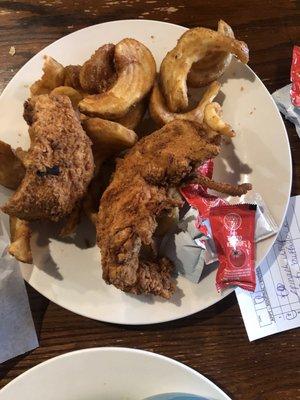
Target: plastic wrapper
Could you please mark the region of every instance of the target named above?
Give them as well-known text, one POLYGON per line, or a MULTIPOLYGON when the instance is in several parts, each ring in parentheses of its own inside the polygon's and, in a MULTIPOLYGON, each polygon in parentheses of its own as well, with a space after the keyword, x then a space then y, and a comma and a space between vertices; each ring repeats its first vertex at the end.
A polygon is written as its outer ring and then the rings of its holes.
POLYGON ((237 286, 250 291, 254 291, 256 286, 255 267, 255 246, 254 241, 255 219, 256 206, 251 204, 241 204, 237 205, 229 205, 213 208, 211 209, 210 216, 211 229, 217 252, 219 261, 219 266, 216 278, 216 285, 218 292, 229 286, 237 286))
POLYGON ((228 198, 228 203, 233 204, 238 204, 245 203, 258 205, 257 206, 255 222, 255 241, 256 243, 267 238, 272 236, 278 232, 279 228, 277 224, 271 214, 266 204, 260 194, 253 192, 249 192, 240 199, 238 203, 236 198, 232 197, 228 198))
MULTIPOLYGON (((209 217, 210 208, 214 207, 227 204, 227 202, 223 199, 214 195, 208 193, 208 189, 200 184, 190 184, 180 189, 181 193, 189 205, 197 209, 202 220, 209 217)), ((198 167, 197 172, 199 174, 207 177, 211 179, 213 175, 214 162, 211 158, 198 167)), ((201 231, 201 221, 198 220, 198 227, 201 231)))
POLYGON ((204 267, 204 259, 205 247, 202 245, 198 245, 195 240, 202 236, 201 232, 196 228, 195 223, 198 212, 191 208, 179 222, 178 227, 164 236, 161 242, 159 250, 160 256, 164 256, 173 262, 177 272, 193 282, 198 283, 204 267))
MULTIPOLYGON (((208 193, 206 188, 199 184, 191 184, 181 188, 181 193, 189 205, 190 205, 198 210, 201 217, 204 218, 208 218, 210 208, 220 205, 227 204, 222 199, 216 196, 212 195, 208 193)), ((198 173, 211 179, 213 172, 213 160, 210 159, 201 165, 197 170, 198 173)))
MULTIPOLYGON (((202 236, 195 239, 196 244, 197 244, 205 249, 204 254, 204 261, 205 265, 209 265, 218 261, 218 256, 215 245, 212 235, 210 223, 209 219, 204 219, 206 220, 202 220, 202 223, 198 228, 203 235, 202 236)), ((196 225, 197 227, 197 223, 200 219, 196 220, 196 225)))
POLYGON ((255 241, 256 243, 267 238, 272 236, 278 232, 279 228, 276 222, 272 216, 265 202, 259 193, 253 192, 249 192, 240 198, 234 197, 222 198, 206 193, 199 194, 199 192, 192 192, 193 189, 189 189, 185 197, 189 204, 195 207, 199 212, 196 224, 199 230, 204 234, 210 236, 209 234, 210 230, 208 225, 204 222, 209 216, 211 208, 231 204, 241 204, 248 203, 257 205, 255 232, 255 241))

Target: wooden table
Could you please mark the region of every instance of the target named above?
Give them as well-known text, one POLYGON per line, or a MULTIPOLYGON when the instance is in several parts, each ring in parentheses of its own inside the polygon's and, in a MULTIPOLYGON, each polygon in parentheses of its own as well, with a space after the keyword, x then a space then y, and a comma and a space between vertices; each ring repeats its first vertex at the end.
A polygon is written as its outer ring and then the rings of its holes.
MULTIPOLYGON (((41 347, 32 352, 5 363, 0 368, 0 387, 33 366, 52 357, 77 349, 99 346, 124 346, 153 351, 173 358, 199 371, 218 385, 235 400, 296 399, 299 395, 300 379, 296 372, 300 366, 299 351, 300 337, 298 332, 294 330, 249 343, 235 296, 232 294, 218 304, 196 315, 174 322, 145 327, 141 326, 131 327, 106 324, 83 318, 57 306, 28 287, 28 292, 41 347)), ((44 47, 59 38, 75 30, 98 23, 117 19, 144 18, 165 21, 190 27, 201 25, 214 28, 219 18, 226 20, 233 28, 237 37, 247 42, 251 50, 250 65, 259 76, 271 92, 287 84, 289 79, 292 45, 300 41, 300 2, 296 0, 257 1, 233 0, 175 0, 167 2, 161 0, 85 1, 58 0, 24 1, 0 1, 0 25, 1 29, 0 46, 0 87, 1 91, 23 64, 44 47), (11 46, 15 46, 16 52, 14 56, 7 54, 11 46)), ((292 194, 300 194, 300 143, 293 125, 286 123, 293 155, 294 175, 292 194)))

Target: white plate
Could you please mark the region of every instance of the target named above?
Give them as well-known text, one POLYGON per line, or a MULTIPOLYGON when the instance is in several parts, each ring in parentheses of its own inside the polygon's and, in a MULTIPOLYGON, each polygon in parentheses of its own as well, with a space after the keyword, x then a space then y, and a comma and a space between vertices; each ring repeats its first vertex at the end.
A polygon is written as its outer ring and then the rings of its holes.
POLYGON ((97 400, 101 399, 110 400, 141 400, 146 397, 162 393, 177 392, 183 392, 206 397, 212 400, 231 400, 228 396, 214 384, 202 375, 190 368, 174 360, 157 354, 139 350, 123 348, 112 348, 106 347, 81 350, 69 353, 56 357, 38 365, 19 376, 0 391, 0 400, 21 400, 25 399, 36 400, 97 400))
MULTIPOLYGON (((178 279, 178 289, 171 303, 150 297, 138 297, 126 294, 104 283, 101 277, 99 251, 96 247, 83 250, 87 229, 82 229, 75 244, 69 241, 63 242, 52 237, 47 241, 46 234, 38 239, 36 234, 33 238, 34 266, 22 265, 23 276, 35 289, 54 302, 76 313, 99 320, 124 324, 148 324, 177 319, 197 312, 219 301, 222 296, 215 290, 215 270, 210 273, 197 286, 183 278, 178 279)), ((268 205, 277 223, 281 224, 285 213, 290 192, 291 180, 291 161, 289 145, 284 125, 279 113, 271 97, 263 84, 250 68, 234 60, 223 78, 222 94, 218 99, 223 102, 225 120, 229 121, 237 132, 237 137, 233 139, 234 148, 230 145, 224 147, 222 157, 218 157, 215 177, 227 181, 250 181, 256 191, 260 193, 268 205)), ((116 43, 126 37, 136 38, 149 47, 155 56, 158 66, 168 50, 175 46, 176 41, 186 28, 162 22, 142 20, 124 20, 95 25, 73 33, 51 44, 31 59, 15 76, 5 89, 0 98, 0 138, 15 147, 28 145, 27 127, 22 117, 23 103, 28 95, 28 85, 40 77, 44 54, 50 55, 65 65, 82 63, 101 45, 109 42, 116 43)), ((276 237, 258 243, 257 250, 257 264, 262 261, 276 237)), ((2 189, 0 191, 0 205, 7 199, 9 191, 2 189)))

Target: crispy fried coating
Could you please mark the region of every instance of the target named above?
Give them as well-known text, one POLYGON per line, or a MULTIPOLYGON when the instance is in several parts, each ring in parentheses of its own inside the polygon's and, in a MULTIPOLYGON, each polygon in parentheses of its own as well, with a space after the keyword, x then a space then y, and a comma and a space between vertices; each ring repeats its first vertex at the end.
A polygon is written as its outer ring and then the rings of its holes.
POLYGON ((152 236, 157 226, 156 218, 164 211, 169 211, 179 205, 179 201, 169 196, 169 189, 178 185, 192 171, 195 166, 209 158, 214 157, 219 153, 219 147, 207 139, 205 129, 200 125, 189 121, 175 120, 157 131, 139 141, 129 152, 124 159, 118 162, 114 178, 101 199, 97 225, 97 238, 102 257, 103 277, 106 282, 114 285, 123 291, 137 294, 144 293, 151 293, 166 298, 170 298, 175 288, 171 277, 172 265, 167 259, 145 261, 140 253, 143 246, 153 246, 152 236))
POLYGON ((64 86, 68 86, 73 88, 77 90, 82 90, 82 88, 80 82, 79 76, 81 68, 81 66, 79 65, 69 65, 64 68, 64 86))
POLYGON ((111 44, 106 44, 97 49, 90 59, 85 62, 82 66, 79 73, 79 78, 80 84, 83 90, 89 93, 95 94, 104 92, 113 84, 116 79, 116 74, 114 64, 114 59, 115 45, 111 44))
POLYGON ((252 185, 249 183, 243 183, 238 185, 234 185, 227 183, 221 182, 217 182, 205 176, 201 175, 198 174, 198 175, 189 179, 189 183, 198 183, 210 189, 233 196, 239 197, 245 194, 250 190, 252 189, 252 185))
POLYGON ((26 220, 46 219, 56 221, 71 213, 73 208, 84 195, 93 176, 94 166, 90 140, 83 130, 68 97, 59 95, 40 95, 28 101, 25 107, 25 116, 30 128, 32 142, 28 153, 25 158, 26 173, 21 185, 2 210, 8 214, 26 220))

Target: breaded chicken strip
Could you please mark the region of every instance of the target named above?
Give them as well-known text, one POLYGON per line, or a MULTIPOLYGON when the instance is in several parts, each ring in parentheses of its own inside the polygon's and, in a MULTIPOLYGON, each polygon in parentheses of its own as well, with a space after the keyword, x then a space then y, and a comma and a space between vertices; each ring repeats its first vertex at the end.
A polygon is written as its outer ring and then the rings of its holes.
POLYGON ((26 168, 26 174, 20 186, 2 210, 6 213, 24 220, 31 220, 44 219, 56 221, 71 213, 75 205, 82 199, 93 176, 94 166, 90 140, 83 130, 68 97, 59 95, 40 95, 26 102, 25 107, 24 117, 30 126, 29 131, 31 139, 31 146, 24 160, 24 164, 26 168))
POLYGON ((154 245, 152 237, 157 225, 156 217, 164 211, 169 210, 178 205, 178 201, 169 196, 169 189, 180 185, 181 181, 192 171, 195 166, 217 155, 220 149, 214 138, 208 140, 205 128, 198 124, 189 121, 175 120, 157 131, 139 141, 129 152, 124 159, 118 162, 114 178, 101 199, 97 227, 97 238, 101 253, 103 277, 106 282, 114 285, 123 291, 137 294, 144 293, 151 293, 166 298, 170 298, 175 288, 171 278, 172 264, 166 259, 144 261, 140 253, 143 245, 148 246, 154 245))

